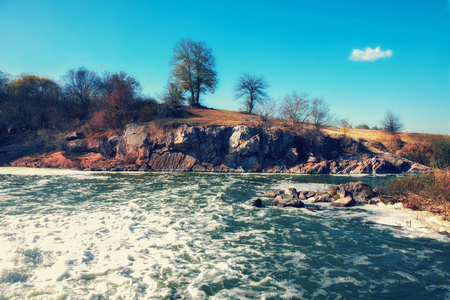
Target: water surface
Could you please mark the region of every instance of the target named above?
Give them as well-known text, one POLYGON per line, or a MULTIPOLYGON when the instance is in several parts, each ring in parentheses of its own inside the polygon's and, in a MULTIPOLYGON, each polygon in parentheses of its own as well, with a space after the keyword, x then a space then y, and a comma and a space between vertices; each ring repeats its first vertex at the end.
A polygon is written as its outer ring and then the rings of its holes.
POLYGON ((375 186, 383 183, 384 177, 293 176, 289 175, 164 173, 111 173, 10 169, 1 169, 0 177, 0 299, 299 299, 448 299, 450 295, 450 247, 446 237, 421 232, 414 235, 404 229, 381 225, 368 221, 375 213, 360 206, 344 210, 322 205, 322 211, 315 213, 302 209, 284 209, 269 206, 261 209, 250 207, 247 201, 263 194, 266 190, 293 186, 299 189, 324 190, 328 184, 337 184, 353 180, 363 180, 375 186))

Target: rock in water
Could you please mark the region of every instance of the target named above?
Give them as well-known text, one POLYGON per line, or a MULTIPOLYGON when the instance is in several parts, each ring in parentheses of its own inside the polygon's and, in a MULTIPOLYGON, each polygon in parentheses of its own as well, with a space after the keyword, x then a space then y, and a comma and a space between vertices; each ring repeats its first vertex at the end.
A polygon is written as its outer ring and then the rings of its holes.
POLYGON ((356 203, 356 202, 351 196, 347 197, 333 201, 330 205, 332 206, 339 207, 350 207, 355 205, 356 203))
POLYGON ((273 206, 286 207, 292 207, 301 208, 305 206, 303 202, 297 197, 295 197, 291 195, 278 195, 273 201, 271 205, 273 206))
POLYGON ((266 192, 263 196, 263 197, 270 198, 275 198, 279 195, 285 194, 284 193, 284 191, 278 190, 270 190, 266 192))
POLYGON ((249 205, 254 206, 260 208, 264 205, 262 205, 262 200, 258 198, 254 200, 249 203, 249 205))
POLYGON ((296 189, 294 188, 289 188, 285 190, 284 193, 286 195, 291 195, 295 197, 298 197, 298 193, 296 189))
POLYGON ((332 197, 328 194, 327 193, 325 194, 319 195, 315 197, 312 201, 312 203, 323 202, 332 202, 332 197))
POLYGON ((372 187, 368 184, 360 181, 361 182, 351 182, 339 185, 339 191, 338 189, 337 194, 342 198, 347 198, 345 197, 350 196, 358 203, 367 203, 370 198, 372 197, 373 193, 372 187))

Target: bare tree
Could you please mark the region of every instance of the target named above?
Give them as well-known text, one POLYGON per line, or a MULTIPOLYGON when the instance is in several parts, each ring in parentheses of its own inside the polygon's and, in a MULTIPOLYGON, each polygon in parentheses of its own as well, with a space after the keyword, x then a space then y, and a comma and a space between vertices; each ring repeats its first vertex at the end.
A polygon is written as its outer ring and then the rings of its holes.
POLYGON ((329 125, 333 117, 329 110, 329 105, 322 99, 324 98, 316 98, 312 100, 311 105, 311 110, 310 121, 314 126, 314 127, 317 132, 321 132, 324 126, 329 125))
POLYGON ((342 128, 343 134, 345 136, 346 136, 348 129, 352 126, 349 120, 347 119, 349 118, 341 118, 341 119, 337 121, 339 122, 342 128))
POLYGON ((81 104, 81 111, 80 113, 82 118, 87 117, 90 105, 97 95, 100 82, 100 78, 96 72, 89 71, 86 67, 81 67, 77 69, 72 69, 68 70, 66 74, 61 77, 61 82, 63 89, 64 93, 71 99, 75 102, 81 104))
POLYGON ((191 106, 199 106, 200 94, 206 93, 208 91, 214 93, 218 83, 217 75, 215 69, 215 59, 210 48, 207 47, 205 43, 201 41, 195 42, 190 39, 184 39, 177 43, 174 49, 174 54, 171 63, 174 67, 172 75, 180 84, 180 88, 184 91, 190 93, 189 101, 191 106))
POLYGON ((399 115, 394 113, 390 111, 387 111, 385 116, 380 122, 382 129, 388 132, 389 133, 394 134, 400 131, 404 128, 404 124, 402 123, 399 115))
POLYGON ((251 114, 254 109, 256 104, 261 103, 268 100, 269 97, 266 90, 269 86, 266 80, 263 76, 253 76, 247 73, 243 73, 237 80, 234 88, 235 96, 235 101, 244 97, 243 101, 246 111, 251 114))
POLYGON ((303 123, 307 122, 311 114, 310 105, 310 101, 306 93, 298 93, 294 90, 292 93, 285 96, 280 106, 280 112, 281 118, 287 121, 291 121, 295 129, 300 129, 303 123))

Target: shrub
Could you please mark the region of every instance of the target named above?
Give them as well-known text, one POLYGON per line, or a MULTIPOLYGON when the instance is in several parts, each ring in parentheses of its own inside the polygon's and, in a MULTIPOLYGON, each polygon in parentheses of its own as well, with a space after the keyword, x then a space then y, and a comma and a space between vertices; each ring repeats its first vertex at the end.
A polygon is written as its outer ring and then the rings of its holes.
POLYGON ((394 153, 401 149, 403 147, 404 143, 401 139, 399 135, 395 134, 387 134, 385 140, 384 144, 385 146, 390 152, 394 153))
POLYGON ((355 127, 357 129, 370 129, 366 124, 362 124, 355 127))
POLYGON ((440 168, 442 169, 450 167, 450 137, 438 136, 438 137, 434 137, 429 140, 428 146, 431 150, 430 166, 434 168, 440 168))
POLYGON ((407 208, 415 210, 425 210, 443 215, 446 220, 449 220, 450 216, 450 168, 445 171, 436 171, 433 175, 420 177, 421 176, 411 176, 400 178, 396 178, 389 180, 385 187, 379 194, 385 203, 395 203, 400 202, 407 208))
POLYGON ((398 153, 398 154, 405 158, 406 158, 424 165, 430 165, 430 161, 432 156, 432 151, 427 147, 421 144, 406 144, 398 153))

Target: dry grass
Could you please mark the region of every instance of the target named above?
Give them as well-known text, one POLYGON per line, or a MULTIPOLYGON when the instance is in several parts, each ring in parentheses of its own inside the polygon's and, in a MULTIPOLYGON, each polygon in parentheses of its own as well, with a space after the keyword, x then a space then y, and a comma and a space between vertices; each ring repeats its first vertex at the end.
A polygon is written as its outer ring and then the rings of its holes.
POLYGON ((230 111, 226 110, 206 109, 189 108, 189 112, 195 116, 185 119, 180 119, 176 122, 183 122, 188 123, 193 125, 204 126, 212 126, 216 125, 225 126, 231 126, 242 125, 257 126, 262 123, 261 117, 256 115, 252 115, 242 112, 230 111))
POLYGON ((445 170, 435 170, 434 174, 430 176, 426 176, 422 177, 418 176, 411 176, 400 178, 391 179, 381 193, 382 199, 386 202, 394 203, 398 202, 402 202, 404 207, 416 210, 421 210, 428 211, 442 215, 446 220, 450 220, 450 170, 449 168, 445 170))

